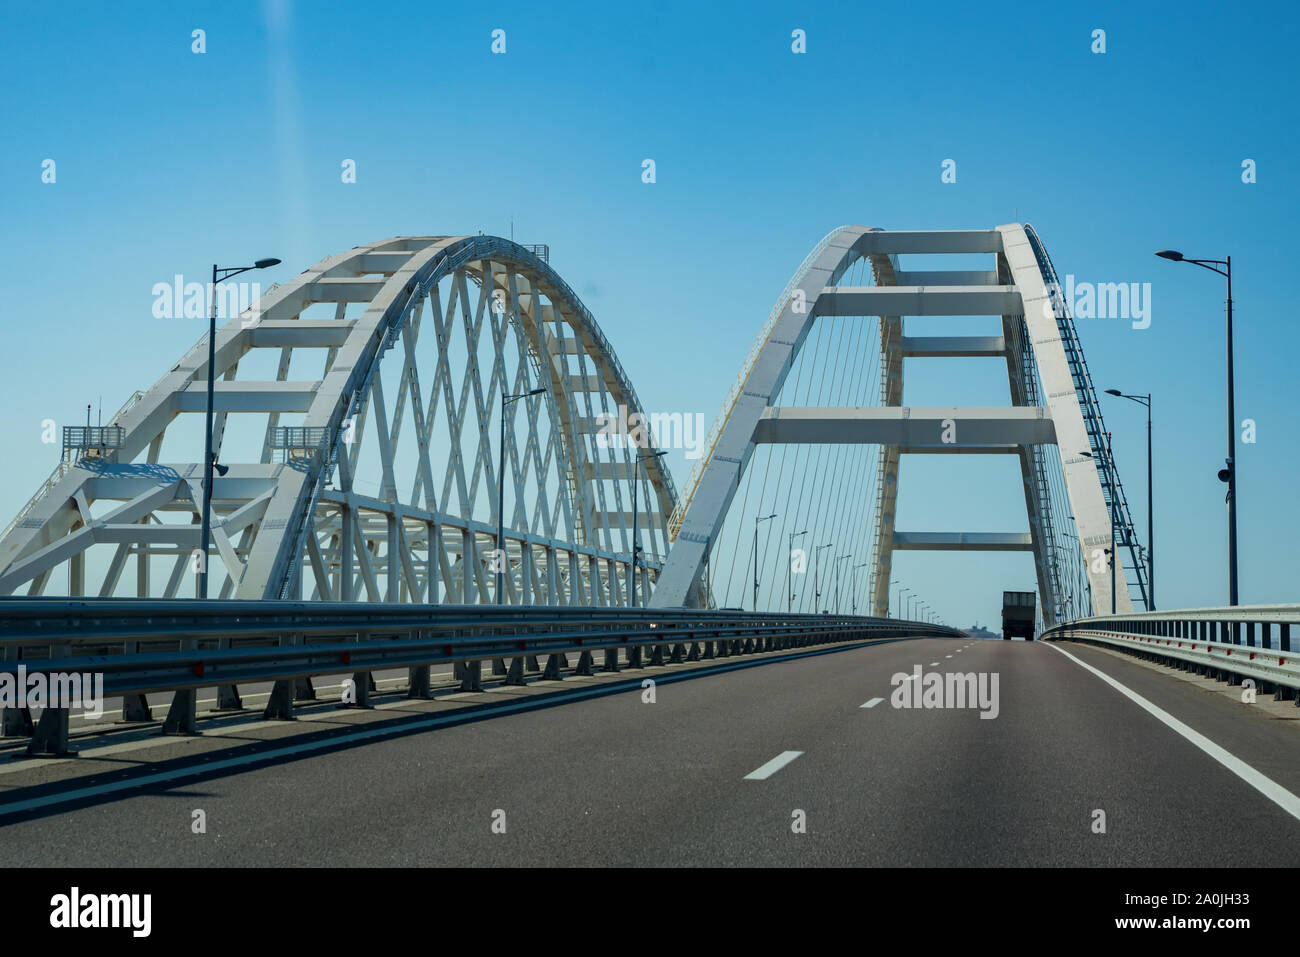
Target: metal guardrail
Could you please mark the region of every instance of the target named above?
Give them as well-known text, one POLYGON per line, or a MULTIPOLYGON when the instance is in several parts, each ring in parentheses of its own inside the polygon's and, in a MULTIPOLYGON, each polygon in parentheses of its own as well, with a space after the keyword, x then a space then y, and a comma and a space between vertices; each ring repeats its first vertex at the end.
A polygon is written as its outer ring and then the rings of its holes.
MULTIPOLYGON (((546 606, 466 606, 359 603, 102 599, 86 600, 13 598, 0 601, 0 675, 103 674, 103 695, 128 697, 163 691, 188 692, 207 686, 232 687, 250 681, 277 682, 265 717, 290 718, 293 682, 310 676, 409 667, 414 696, 427 697, 430 664, 456 662, 462 690, 478 690, 481 661, 549 655, 546 676, 558 678, 570 652, 580 656, 573 674, 593 674, 592 651, 606 651, 605 671, 618 671, 618 649, 626 649, 627 667, 641 667, 641 650, 652 649, 652 664, 718 657, 829 642, 926 635, 960 635, 956 630, 915 622, 847 616, 744 613, 714 611, 546 606)), ((67 748, 67 709, 59 709, 46 732, 35 731, 33 753, 62 753, 67 748)), ((139 698, 125 707, 148 715, 148 706, 139 698)), ((6 732, 12 734, 18 723, 6 720, 6 732)))
POLYGON ((125 431, 119 426, 64 426, 63 431, 63 438, 62 442, 64 453, 79 451, 84 453, 97 452, 101 454, 106 451, 115 450, 121 447, 125 431))
POLYGON ((72 463, 62 458, 51 474, 39 487, 0 534, 0 542, 7 538, 11 532, 21 524, 34 506, 49 490, 53 488, 72 467, 72 463))
POLYGON ((1060 624, 1043 633, 1042 638, 1081 640, 1113 647, 1238 685, 1247 678, 1261 683, 1261 691, 1273 691, 1281 700, 1294 698, 1300 707, 1300 652, 1292 627, 1300 627, 1300 605, 1257 605, 1140 613, 1124 616, 1086 618, 1060 624))

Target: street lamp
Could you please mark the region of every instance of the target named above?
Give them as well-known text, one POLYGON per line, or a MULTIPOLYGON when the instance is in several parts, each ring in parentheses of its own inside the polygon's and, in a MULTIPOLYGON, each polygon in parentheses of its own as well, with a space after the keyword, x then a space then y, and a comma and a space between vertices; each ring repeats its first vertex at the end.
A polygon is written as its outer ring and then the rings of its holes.
POLYGON ((794 595, 793 593, 792 572, 791 568, 793 552, 793 541, 798 537, 807 534, 807 529, 789 535, 787 562, 787 613, 791 613, 791 608, 794 595))
POLYGON ((668 454, 666 450, 653 453, 639 453, 633 463, 632 492, 632 537, 633 543, 631 560, 628 575, 628 589, 629 603, 631 607, 636 607, 635 574, 639 559, 639 555, 642 550, 639 544, 638 513, 638 495, 640 471, 640 466, 643 461, 660 458, 668 454))
POLYGON ((1156 610, 1154 587, 1153 487, 1152 476, 1152 394, 1126 394, 1114 389, 1106 389, 1107 394, 1132 400, 1145 407, 1147 412, 1148 516, 1148 533, 1146 554, 1148 573, 1148 610, 1152 611, 1156 610))
POLYGON ((1219 470, 1218 477, 1227 484, 1228 541, 1229 604, 1235 607, 1238 603, 1237 525, 1236 514, 1235 427, 1235 409, 1233 312, 1230 256, 1223 260, 1185 258, 1182 253, 1172 250, 1160 250, 1155 255, 1176 262, 1185 262, 1197 265, 1224 276, 1227 281, 1226 320, 1226 369, 1227 373, 1226 390, 1226 468, 1219 470))
POLYGON ((840 615, 840 593, 839 589, 840 577, 840 569, 844 560, 852 557, 851 553, 847 553, 837 557, 835 567, 836 578, 835 581, 835 594, 836 614, 840 615))
POLYGON ((246 271, 263 269, 280 264, 281 260, 273 258, 258 259, 253 265, 242 267, 221 267, 213 264, 208 345, 207 388, 203 493, 198 591, 198 598, 206 599, 208 594, 208 577, 207 564, 211 527, 211 502, 213 495, 213 470, 224 476, 229 469, 216 463, 213 451, 213 429, 215 374, 215 340, 217 309, 217 284, 246 271))
POLYGON ((758 609, 759 574, 758 569, 758 527, 761 522, 775 518, 778 513, 773 513, 769 515, 755 518, 754 543, 754 589, 753 609, 756 613, 758 609))
POLYGON ((834 543, 826 543, 815 548, 814 588, 814 613, 818 613, 820 601, 819 574, 820 551, 826 548, 832 547, 834 543))
MULTIPOLYGON (((1110 555, 1111 585, 1111 596, 1110 615, 1116 615, 1117 588, 1116 569, 1119 560, 1116 530, 1118 524, 1116 512, 1117 498, 1112 468, 1113 462, 1113 455, 1111 450, 1110 433, 1106 434, 1106 446, 1103 467, 1106 471, 1107 483, 1111 491, 1110 512, 1111 536, 1111 546, 1107 550, 1110 555)), ((1084 451, 1079 454, 1089 458, 1093 458, 1092 452, 1084 451)))
POLYGON ((852 567, 853 575, 852 595, 853 599, 852 606, 852 614, 856 616, 856 572, 858 568, 865 567, 871 563, 869 562, 864 562, 852 567))
POLYGON ((899 592, 898 601, 899 617, 901 621, 905 616, 905 612, 903 604, 903 596, 904 592, 911 592, 910 586, 909 588, 900 588, 899 592))
POLYGON ((502 394, 501 427, 498 479, 498 523, 495 560, 496 567, 495 596, 497 605, 504 604, 503 584, 504 570, 507 558, 504 537, 504 463, 507 409, 509 404, 517 400, 537 395, 545 392, 546 388, 538 388, 521 394, 502 394))

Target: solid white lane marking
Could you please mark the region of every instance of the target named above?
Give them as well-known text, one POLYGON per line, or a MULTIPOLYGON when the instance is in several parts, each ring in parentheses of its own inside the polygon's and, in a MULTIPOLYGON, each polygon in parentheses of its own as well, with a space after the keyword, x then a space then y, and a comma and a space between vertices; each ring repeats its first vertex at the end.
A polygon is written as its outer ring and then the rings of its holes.
POLYGON ((763 780, 768 778, 804 753, 800 751, 785 751, 744 777, 744 780, 763 780))
POLYGON ((1080 666, 1103 680, 1243 780, 1295 818, 1300 821, 1300 798, 1226 750, 1107 674, 1058 647, 1055 642, 1052 647, 1080 666))
POLYGON ((871 699, 860 706, 861 709, 872 708, 881 703, 885 699, 881 697, 877 697, 871 699))

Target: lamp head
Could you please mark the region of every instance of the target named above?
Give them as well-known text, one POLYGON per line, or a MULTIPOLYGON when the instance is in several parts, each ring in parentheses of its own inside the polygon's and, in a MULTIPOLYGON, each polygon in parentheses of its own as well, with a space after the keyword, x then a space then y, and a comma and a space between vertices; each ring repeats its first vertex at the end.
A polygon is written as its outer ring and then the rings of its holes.
POLYGON ((1158 257, 1167 259, 1173 261, 1183 261, 1184 258, 1182 253, 1177 251, 1165 249, 1155 252, 1158 257))
POLYGON ((264 269, 281 263, 281 259, 271 258, 255 260, 254 267, 258 269, 264 269))

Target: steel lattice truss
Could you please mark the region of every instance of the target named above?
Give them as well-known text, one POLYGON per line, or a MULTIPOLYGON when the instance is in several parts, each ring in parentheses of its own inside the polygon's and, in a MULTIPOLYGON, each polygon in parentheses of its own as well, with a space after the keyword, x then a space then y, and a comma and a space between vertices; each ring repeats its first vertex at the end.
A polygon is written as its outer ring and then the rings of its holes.
MULTIPOLYGON (((214 447, 227 474, 214 478, 211 592, 222 597, 470 603, 494 602, 498 464, 503 393, 517 395, 541 386, 543 395, 510 403, 505 424, 506 599, 507 603, 628 604, 633 477, 640 483, 638 524, 644 560, 634 591, 647 596, 666 553, 667 519, 677 501, 670 475, 643 445, 610 442, 599 432, 606 417, 645 411, 595 321, 565 282, 527 248, 494 236, 394 238, 332 256, 264 294, 254 310, 228 321, 216 334, 214 447)), ((108 423, 114 442, 72 451, 0 540, 0 594, 174 597, 194 594, 202 500, 202 418, 206 406, 207 336, 108 423)))
MULTIPOLYGON (((1069 315, 1062 308, 1053 270, 1030 227, 1014 224, 990 230, 890 231, 852 225, 833 230, 812 251, 781 294, 726 400, 688 487, 669 523, 672 547, 654 595, 654 604, 664 607, 708 602, 701 573, 757 445, 879 444, 874 537, 873 615, 888 615, 891 554, 899 549, 1032 551, 1046 625, 1088 611, 1111 613, 1108 551, 1114 544, 1111 503, 1123 501, 1116 473, 1102 474, 1104 428, 1069 315), (1030 533, 897 530, 894 522, 901 454, 1011 454, 1020 461, 1030 533), (776 404, 784 384, 818 317, 878 317, 881 371, 880 406, 800 408, 776 404), (1005 357, 1012 402, 1007 408, 902 407, 904 358, 945 357, 1005 357), (905 316, 1000 316, 1001 336, 920 337, 903 335, 905 316), (900 267, 899 255, 988 254, 991 268, 982 270, 908 271, 900 267), (869 262, 874 286, 840 285, 860 260, 869 262)), ((1131 611, 1127 581, 1118 575, 1114 610, 1131 611)), ((1122 544, 1132 544, 1126 508, 1120 521, 1122 544)))

